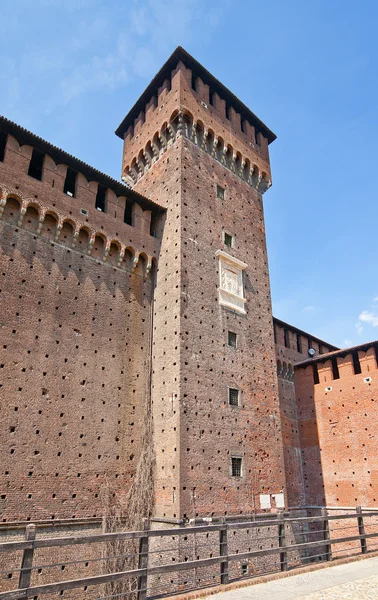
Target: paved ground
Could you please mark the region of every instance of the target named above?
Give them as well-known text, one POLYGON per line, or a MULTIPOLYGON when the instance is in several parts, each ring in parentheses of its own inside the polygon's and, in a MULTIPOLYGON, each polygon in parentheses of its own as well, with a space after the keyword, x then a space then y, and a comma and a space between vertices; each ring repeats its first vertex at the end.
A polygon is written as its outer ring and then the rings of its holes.
POLYGON ((210 596, 208 596, 209 600, 313 600, 378 600, 378 557, 376 557, 318 570, 307 573, 295 575, 277 580, 210 596))

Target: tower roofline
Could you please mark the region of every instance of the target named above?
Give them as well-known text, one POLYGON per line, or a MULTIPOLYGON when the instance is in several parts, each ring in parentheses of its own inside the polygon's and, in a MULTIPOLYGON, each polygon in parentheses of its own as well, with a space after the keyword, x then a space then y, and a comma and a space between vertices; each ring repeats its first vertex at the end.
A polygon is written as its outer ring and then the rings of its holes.
POLYGON ((171 73, 180 61, 193 71, 196 76, 201 78, 207 85, 235 109, 241 116, 259 129, 264 136, 268 139, 268 143, 272 142, 276 139, 276 135, 240 100, 226 87, 185 50, 180 46, 178 46, 155 76, 126 116, 116 130, 116 135, 122 139, 129 126, 134 124, 134 120, 138 117, 139 113, 144 110, 146 105, 157 90, 171 74, 171 73))

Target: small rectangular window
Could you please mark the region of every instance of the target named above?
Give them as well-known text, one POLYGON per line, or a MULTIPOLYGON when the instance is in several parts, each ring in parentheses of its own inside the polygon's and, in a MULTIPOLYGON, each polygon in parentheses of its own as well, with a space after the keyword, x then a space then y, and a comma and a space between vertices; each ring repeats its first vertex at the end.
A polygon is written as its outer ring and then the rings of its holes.
POLYGON ((2 162, 4 161, 5 153, 7 138, 7 134, 4 132, 0 131, 0 162, 2 162))
POLYGON ((95 205, 96 209, 102 212, 106 212, 106 188, 103 186, 99 184, 98 186, 95 205))
POLYGON ((319 384, 319 376, 317 364, 315 364, 317 363, 313 364, 313 369, 314 385, 319 384))
POLYGON ((297 351, 300 353, 302 353, 302 342, 300 334, 297 334, 296 338, 297 346, 297 351))
POLYGON ((64 193, 72 197, 74 197, 76 192, 76 181, 77 173, 72 169, 68 167, 67 170, 64 186, 64 193))
POLYGON ((31 159, 29 164, 28 175, 38 180, 42 180, 43 165, 45 154, 34 148, 32 154, 31 159))
POLYGON ((237 334, 231 331, 228 331, 228 346, 235 348, 237 347, 237 334))
POLYGON ((242 458, 240 457, 232 457, 232 476, 235 477, 241 477, 242 475, 242 458))
POLYGON ((225 232, 224 233, 224 244, 229 247, 232 248, 233 246, 233 236, 225 232))
POLYGON ((241 564, 241 574, 242 576, 246 576, 249 575, 249 565, 247 564, 241 564))
POLYGON ((216 197, 222 200, 225 200, 225 188, 224 188, 219 185, 217 185, 216 192, 216 197))
POLYGON ((284 329, 284 343, 285 347, 290 348, 289 330, 288 329, 284 329))
POLYGON ((234 406, 239 406, 239 402, 240 390, 235 388, 229 388, 229 405, 234 406))

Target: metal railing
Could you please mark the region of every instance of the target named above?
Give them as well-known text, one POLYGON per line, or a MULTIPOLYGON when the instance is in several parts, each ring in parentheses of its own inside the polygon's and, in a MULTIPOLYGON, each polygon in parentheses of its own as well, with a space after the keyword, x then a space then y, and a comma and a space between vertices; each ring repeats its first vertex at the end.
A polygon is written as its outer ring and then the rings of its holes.
POLYGON ((280 511, 275 515, 263 515, 238 521, 220 520, 216 524, 206 522, 194 526, 184 525, 162 529, 149 529, 147 522, 144 530, 62 537, 40 538, 36 535, 36 525, 26 525, 24 540, 0 543, 0 576, 8 574, 4 579, 7 588, 18 574, 18 588, 0 592, 0 600, 43 599, 59 597, 70 590, 76 593, 72 598, 104 600, 109 598, 146 600, 213 585, 226 584, 233 580, 291 569, 316 561, 331 561, 335 556, 369 552, 378 548, 378 510, 366 510, 356 507, 355 511, 342 514, 328 514, 327 509, 319 509, 319 514, 311 516, 294 516, 280 511), (53 581, 45 575, 47 569, 64 570, 71 568, 76 575, 84 564, 91 574, 85 577, 61 580, 53 573, 53 581), (128 557, 127 568, 115 571, 111 570, 112 560, 128 557), (112 594, 107 586, 127 581, 129 587, 112 594), (59 548, 65 550, 64 560, 57 561, 59 548), (116 547, 124 552, 114 556, 110 550, 116 547), (17 557, 22 559, 15 567, 17 557), (85 552, 91 555, 85 559, 85 552))

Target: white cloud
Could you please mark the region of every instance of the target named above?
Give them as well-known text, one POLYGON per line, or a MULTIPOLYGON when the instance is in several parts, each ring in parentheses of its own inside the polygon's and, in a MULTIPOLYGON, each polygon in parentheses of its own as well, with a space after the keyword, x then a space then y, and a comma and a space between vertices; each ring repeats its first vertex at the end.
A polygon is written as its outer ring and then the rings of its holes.
POLYGON ((343 343, 344 347, 349 348, 347 347, 351 347, 353 342, 351 341, 353 340, 345 339, 343 343))
POLYGON ((310 312, 316 310, 315 306, 311 305, 307 305, 309 306, 305 306, 302 310, 302 312, 310 312))
POLYGON ((374 311, 373 310, 369 311, 365 310, 360 313, 359 318, 358 316, 359 321, 370 324, 374 327, 378 327, 378 314, 374 311))

